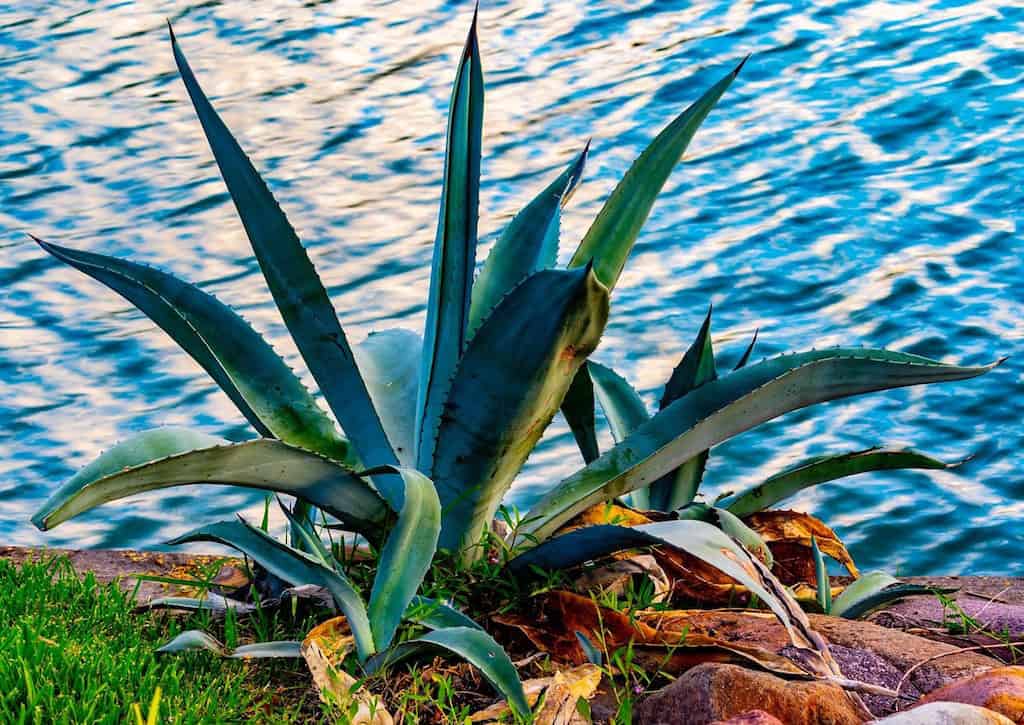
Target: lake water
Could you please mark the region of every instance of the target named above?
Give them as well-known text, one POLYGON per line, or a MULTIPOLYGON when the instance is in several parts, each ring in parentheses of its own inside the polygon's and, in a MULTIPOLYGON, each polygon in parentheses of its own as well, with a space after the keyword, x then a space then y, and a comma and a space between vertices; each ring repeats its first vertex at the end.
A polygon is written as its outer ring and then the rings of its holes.
MULTIPOLYGON (((749 485, 806 456, 876 445, 908 446, 946 458, 976 457, 957 471, 865 475, 803 493, 793 505, 821 516, 846 539, 860 565, 904 572, 1024 572, 1024 349, 1024 273, 1019 236, 1024 206, 1024 9, 992 2, 652 2, 486 0, 480 30, 487 85, 480 259, 496 231, 592 136, 592 162, 565 218, 562 253, 567 258, 610 189, 656 131, 748 52, 754 57, 698 135, 655 209, 613 299, 613 320, 594 358, 614 365, 654 404, 669 373, 714 303, 714 340, 727 367, 759 327, 759 355, 844 343, 885 347, 975 364, 1011 354, 1008 364, 976 381, 880 394, 791 414, 714 449, 706 480, 708 493, 749 485)), ((26 238, 28 231, 60 243, 159 265, 203 286, 243 312, 297 368, 301 363, 274 308, 172 64, 164 18, 169 17, 204 87, 268 179, 318 266, 351 340, 390 326, 422 327, 439 190, 446 108, 455 66, 472 10, 468 3, 424 2, 266 3, 100 2, 0 3, 0 543, 124 547, 150 547, 198 523, 262 509, 261 494, 200 486, 151 494, 93 512, 42 535, 26 521, 51 490, 111 443, 140 430, 165 425, 190 426, 238 440, 250 435, 242 418, 195 364, 127 303, 97 283, 47 257, 26 238)), ((512 492, 522 505, 581 462, 563 422, 551 428, 512 492)))

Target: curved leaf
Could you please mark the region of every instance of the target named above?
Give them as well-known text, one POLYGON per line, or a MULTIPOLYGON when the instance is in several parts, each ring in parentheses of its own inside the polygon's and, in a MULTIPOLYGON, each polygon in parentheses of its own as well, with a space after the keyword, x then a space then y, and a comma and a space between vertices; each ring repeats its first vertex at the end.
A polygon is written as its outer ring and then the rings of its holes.
POLYGON ((916 355, 879 350, 838 348, 783 356, 761 362, 704 385, 668 406, 626 439, 591 464, 562 481, 528 512, 522 534, 525 538, 544 539, 578 513, 598 503, 612 499, 648 484, 698 453, 781 414, 817 403, 869 392, 912 385, 965 379, 980 375, 1000 363, 981 367, 963 367, 939 363, 916 355))
MULTIPOLYGON (((171 30, 172 49, 178 69, 276 304, 301 354, 335 416, 354 444, 358 457, 367 465, 396 464, 397 460, 374 408, 332 304, 302 244, 267 186, 202 91, 171 30)), ((377 483, 385 498, 396 511, 401 505, 401 485, 395 477, 383 477, 377 483)))
POLYGON ((435 241, 418 394, 416 423, 417 469, 428 471, 434 442, 441 417, 445 391, 466 344, 476 254, 482 126, 484 91, 477 34, 477 17, 475 12, 456 76, 450 103, 442 193, 437 234, 435 241))
POLYGON ((125 442, 102 456, 60 488, 33 518, 33 523, 44 531, 98 505, 146 491, 191 484, 220 484, 262 489, 295 496, 316 506, 336 517, 351 529, 372 534, 382 525, 388 514, 385 504, 366 482, 333 461, 278 441, 262 439, 233 444, 210 438, 175 437, 173 443, 200 442, 204 447, 182 452, 183 446, 167 446, 166 457, 141 460, 128 456, 142 448, 152 451, 154 431, 125 442))
POLYGON ((597 458, 600 454, 596 433, 595 400, 593 384, 586 365, 582 365, 577 371, 565 394, 560 409, 573 435, 585 463, 589 463, 597 458))
MULTIPOLYGON (((709 307, 706 317, 693 344, 688 349, 666 384, 659 408, 663 409, 692 390, 717 378, 717 374, 710 330, 712 311, 709 307)), ((674 471, 664 476, 649 487, 650 508, 663 511, 669 511, 683 507, 693 502, 705 472, 709 451, 705 450, 685 462, 674 471)))
POLYGON ((767 543, 758 532, 748 526, 740 519, 726 510, 719 508, 711 508, 711 514, 715 517, 718 526, 725 534, 741 543, 745 548, 760 557, 769 568, 774 564, 773 555, 767 543))
POLYGON ((355 463, 347 441, 343 439, 296 375, 253 328, 229 307, 213 296, 165 272, 139 264, 102 255, 69 249, 33 237, 41 247, 55 257, 101 282, 128 300, 160 327, 211 376, 262 436, 273 437, 351 464, 355 463))
POLYGON ((756 329, 749 344, 732 370, 739 370, 746 366, 750 358, 758 338, 759 329, 756 329))
POLYGON ((587 526, 549 539, 512 559, 508 568, 513 575, 524 576, 535 568, 550 571, 565 569, 627 549, 649 546, 668 545, 689 553, 734 579, 759 597, 763 603, 776 613, 782 623, 789 629, 789 617, 784 606, 762 584, 756 570, 751 567, 747 555, 739 546, 716 526, 700 521, 687 520, 660 522, 629 527, 610 525, 587 526))
POLYGON ((415 436, 414 431, 419 380, 419 364, 423 346, 422 339, 418 333, 403 329, 391 329, 386 331, 370 333, 366 340, 354 348, 355 358, 381 422, 393 449, 400 462, 405 466, 412 466, 415 462, 415 436))
POLYGON ((561 209, 572 194, 582 175, 589 147, 589 140, 587 146, 578 154, 564 171, 512 219, 492 248, 473 285, 469 327, 471 337, 482 321, 509 291, 534 272, 555 266, 557 258, 561 209))
POLYGON ((279 641, 261 642, 240 646, 230 652, 217 640, 211 636, 199 630, 186 630, 155 651, 159 653, 173 653, 203 649, 213 652, 223 657, 236 659, 271 658, 297 658, 301 657, 300 649, 301 643, 296 641, 279 641))
POLYGON ((864 450, 841 454, 811 458, 769 478, 762 483, 738 495, 724 507, 739 517, 744 517, 767 508, 787 499, 806 488, 852 475, 873 471, 907 469, 926 469, 937 470, 953 468, 961 462, 949 464, 923 454, 907 450, 890 450, 878 448, 864 450))
POLYGON ((480 555, 478 543, 485 528, 489 526, 505 492, 559 407, 577 369, 596 346, 607 319, 608 291, 598 282, 589 268, 578 270, 546 270, 536 273, 513 290, 497 307, 471 341, 459 365, 447 395, 432 470, 443 509, 441 547, 451 549, 475 548, 468 556, 480 555))
POLYGON ((518 714, 524 716, 529 713, 529 707, 516 669, 503 648, 488 634, 479 629, 467 627, 451 627, 433 631, 419 638, 403 642, 390 650, 374 657, 367 664, 367 670, 371 673, 378 671, 382 668, 440 648, 458 655, 479 669, 485 677, 507 700, 511 708, 518 714))
POLYGON ((155 651, 159 653, 174 653, 202 649, 210 651, 222 656, 227 654, 225 647, 214 637, 200 630, 185 630, 155 651))
POLYGON ((742 68, 744 61, 676 118, 655 138, 635 161, 607 200, 570 261, 569 267, 579 267, 593 261, 597 276, 610 290, 614 288, 636 239, 673 167, 677 164, 700 125, 742 68))
POLYGON ((405 482, 404 504, 397 521, 388 536, 380 556, 369 603, 368 613, 377 649, 384 650, 389 646, 430 565, 436 551, 441 525, 441 508, 438 496, 430 479, 413 469, 397 469, 405 482))
POLYGON ((353 635, 360 660, 364 660, 375 652, 372 634, 365 606, 357 591, 343 574, 327 568, 300 552, 278 541, 259 529, 240 520, 219 522, 199 528, 167 542, 172 545, 194 542, 208 542, 219 543, 234 548, 257 562, 272 574, 294 585, 309 584, 322 587, 330 592, 338 607, 346 617, 353 635))
POLYGON ((864 575, 850 583, 832 602, 831 614, 849 619, 856 619, 886 603, 909 596, 922 595, 932 595, 937 591, 946 594, 957 590, 953 589, 935 589, 915 584, 907 584, 884 572, 876 571, 864 575))
MULTIPOLYGON (((588 361, 585 366, 592 380, 596 398, 600 404, 610 428, 615 443, 625 439, 637 427, 648 420, 650 416, 642 399, 627 381, 613 370, 593 361, 588 361)), ((623 496, 623 501, 634 508, 645 510, 650 508, 649 488, 641 488, 623 496)))

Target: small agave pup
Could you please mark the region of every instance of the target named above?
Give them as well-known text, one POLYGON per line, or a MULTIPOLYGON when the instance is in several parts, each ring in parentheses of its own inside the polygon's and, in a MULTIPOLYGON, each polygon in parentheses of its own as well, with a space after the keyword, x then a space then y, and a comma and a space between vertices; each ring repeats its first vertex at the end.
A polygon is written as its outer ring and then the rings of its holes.
POLYGON ((329 418, 295 375, 251 326, 224 304, 197 287, 150 267, 37 240, 46 251, 109 286, 143 311, 205 369, 252 425, 259 438, 233 444, 194 431, 166 429, 142 433, 112 448, 59 488, 32 520, 44 530, 103 503, 151 490, 201 482, 252 487, 294 496, 290 547, 241 522, 220 522, 199 529, 178 541, 214 541, 240 549, 286 582, 322 584, 351 623, 359 659, 370 669, 428 646, 444 646, 477 664, 521 712, 523 691, 496 644, 458 611, 440 606, 424 625, 437 631, 394 649, 393 640, 438 547, 455 552, 469 565, 486 552, 480 544, 513 480, 557 411, 561 408, 580 438, 588 465, 553 487, 526 516, 517 538, 528 551, 513 561, 512 572, 537 565, 571 565, 618 549, 662 543, 681 548, 743 582, 766 602, 776 602, 738 562, 745 556, 729 537, 703 521, 675 520, 634 527, 601 526, 551 538, 572 518, 591 506, 646 489, 667 509, 691 502, 706 452, 717 443, 786 412, 820 402, 894 387, 971 378, 991 368, 954 366, 899 352, 858 349, 821 350, 769 359, 718 378, 705 360, 684 360, 658 413, 622 423, 619 443, 601 455, 592 436, 595 391, 613 420, 613 373, 585 362, 605 330, 611 293, 660 190, 702 122, 741 70, 742 62, 663 129, 624 175, 564 268, 557 267, 560 214, 582 175, 586 148, 508 224, 475 278, 483 100, 483 84, 475 18, 455 78, 448 122, 442 193, 424 335, 390 329, 352 347, 303 246, 270 191, 207 99, 172 34, 175 61, 275 302, 333 417, 329 418), (309 523, 314 509, 335 518, 343 528, 383 544, 380 565, 367 608, 309 523), (419 364, 409 364, 409 350, 422 348, 419 364))

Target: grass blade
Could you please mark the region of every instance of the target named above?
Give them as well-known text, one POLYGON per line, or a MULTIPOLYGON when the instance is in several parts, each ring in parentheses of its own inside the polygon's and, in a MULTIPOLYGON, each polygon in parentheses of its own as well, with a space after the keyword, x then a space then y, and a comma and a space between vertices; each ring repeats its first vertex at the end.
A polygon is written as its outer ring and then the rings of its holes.
MULTIPOLYGON (((302 356, 336 418, 352 440, 359 458, 367 465, 395 464, 397 460, 374 408, 332 304, 302 244, 267 186, 204 94, 171 30, 172 49, 177 66, 276 304, 302 356)), ((401 485, 394 477, 384 477, 377 483, 384 497, 397 510, 401 504, 401 485)))
POLYGON ((607 200, 570 261, 570 267, 578 267, 593 261, 598 278, 611 290, 616 284, 635 241, 671 171, 681 158, 696 131, 742 68, 745 60, 675 119, 655 138, 635 161, 607 200))
POLYGON ((477 241, 478 203, 484 92, 477 34, 477 16, 475 12, 456 76, 450 103, 442 194, 437 234, 435 241, 420 377, 416 424, 417 469, 428 471, 441 416, 444 394, 465 346, 470 310, 477 241))
POLYGON ((834 455, 811 458, 771 477, 762 483, 738 495, 724 507, 739 517, 745 517, 781 502, 806 488, 865 472, 907 469, 938 470, 954 468, 963 462, 949 463, 909 450, 893 450, 873 448, 864 450, 834 455))

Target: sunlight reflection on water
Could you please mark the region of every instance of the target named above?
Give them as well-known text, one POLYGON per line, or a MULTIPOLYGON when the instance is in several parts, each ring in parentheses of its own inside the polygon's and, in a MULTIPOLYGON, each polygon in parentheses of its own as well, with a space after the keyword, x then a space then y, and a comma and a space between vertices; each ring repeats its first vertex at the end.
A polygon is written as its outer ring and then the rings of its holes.
MULTIPOLYGON (((595 142, 586 178, 565 216, 562 252, 566 258, 631 160, 662 125, 748 51, 755 56, 701 131, 655 209, 614 297, 612 322, 595 358, 615 366, 654 404, 661 386, 713 301, 715 343, 728 367, 757 327, 760 354, 841 343, 883 346, 974 364, 1019 351, 1024 322, 1018 225, 1022 206, 1024 11, 988 2, 700 3, 591 1, 587 2, 487 2, 480 17, 487 95, 479 260, 501 227, 591 135, 595 142)), ((74 246, 155 264, 202 284, 245 314, 297 368, 303 367, 272 304, 172 65, 163 18, 169 16, 206 90, 268 179, 318 267, 352 340, 391 326, 421 328, 438 198, 446 105, 470 9, 442 2, 282 4, 132 4, 75 0, 49 6, 45 13, 0 6, 0 230, 0 414, 0 537, 4 542, 149 547, 201 521, 262 508, 260 494, 198 488, 137 497, 40 535, 26 519, 57 483, 117 439, 157 425, 186 425, 240 440, 250 434, 230 403, 171 342, 115 294, 45 256, 22 235, 26 230, 74 246)), ((1020 571, 1024 365, 1018 356, 991 376, 962 384, 904 391, 792 414, 715 449, 706 479, 708 493, 750 484, 805 456, 878 444, 910 446, 951 459, 977 454, 959 471, 872 475, 806 492, 794 503, 834 524, 863 566, 899 567, 901 572, 1020 571)), ((517 483, 512 500, 524 504, 579 463, 564 423, 556 422, 517 483)))

